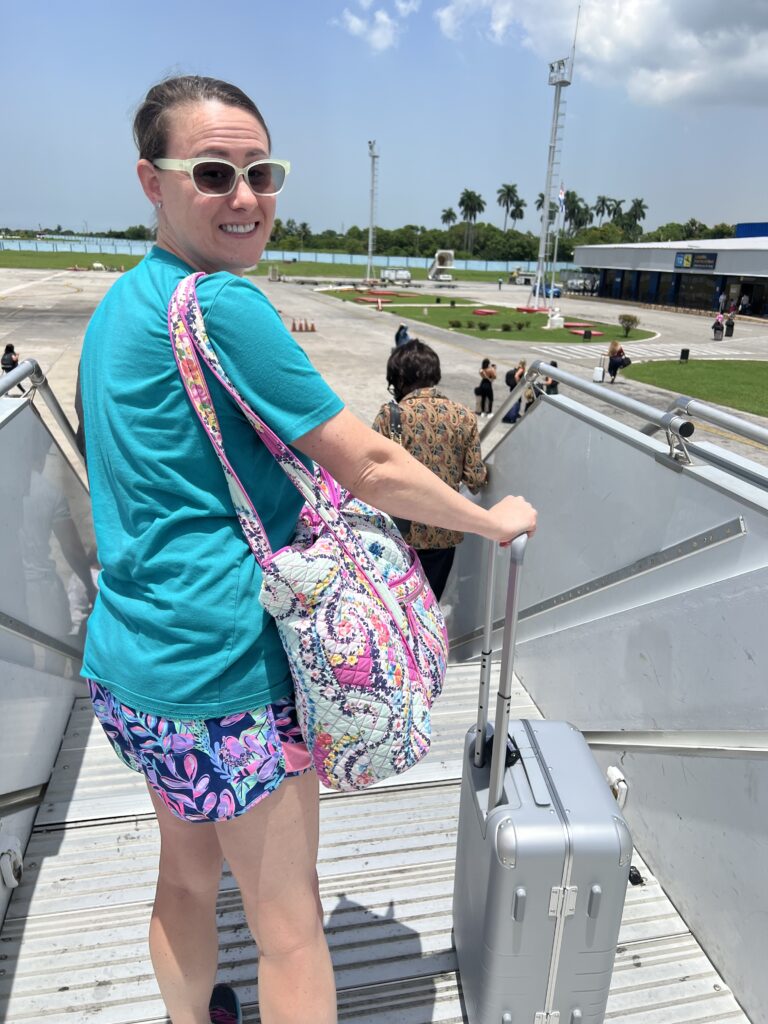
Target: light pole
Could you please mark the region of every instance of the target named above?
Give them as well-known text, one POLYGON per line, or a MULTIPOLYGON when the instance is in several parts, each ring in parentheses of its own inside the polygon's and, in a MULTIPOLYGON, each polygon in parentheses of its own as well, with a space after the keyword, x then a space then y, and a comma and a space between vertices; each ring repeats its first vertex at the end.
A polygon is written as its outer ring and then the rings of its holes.
POLYGON ((375 243, 375 211, 376 191, 377 163, 379 156, 376 152, 375 145, 375 140, 368 140, 368 147, 371 163, 370 186, 370 208, 368 242, 368 254, 366 275, 368 280, 373 279, 373 255, 375 243))

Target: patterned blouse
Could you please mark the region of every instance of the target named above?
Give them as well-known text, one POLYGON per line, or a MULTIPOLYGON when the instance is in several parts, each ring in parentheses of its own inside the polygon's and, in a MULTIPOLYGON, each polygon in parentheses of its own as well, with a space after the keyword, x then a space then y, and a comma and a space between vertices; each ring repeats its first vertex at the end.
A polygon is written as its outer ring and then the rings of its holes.
MULTIPOLYGON (((403 447, 456 491, 464 482, 474 494, 486 483, 487 469, 482 461, 476 416, 464 406, 449 399, 433 387, 414 390, 400 401, 403 447)), ((405 538, 416 550, 447 548, 457 546, 463 539, 463 533, 413 522, 405 538)), ((373 429, 391 439, 390 403, 382 406, 373 423, 373 429)))

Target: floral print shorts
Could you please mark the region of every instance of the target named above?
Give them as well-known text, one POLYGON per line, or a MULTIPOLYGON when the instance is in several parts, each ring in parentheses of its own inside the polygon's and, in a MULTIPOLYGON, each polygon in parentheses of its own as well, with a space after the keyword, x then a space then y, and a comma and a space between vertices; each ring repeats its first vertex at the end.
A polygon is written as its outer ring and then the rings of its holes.
POLYGON ((88 684, 94 711, 119 758, 130 768, 145 775, 149 783, 168 809, 178 818, 192 822, 218 822, 239 816, 274 791, 284 779, 302 774, 311 769, 311 760, 298 725, 293 696, 266 706, 216 719, 174 720, 131 709, 101 684, 89 679, 88 684))

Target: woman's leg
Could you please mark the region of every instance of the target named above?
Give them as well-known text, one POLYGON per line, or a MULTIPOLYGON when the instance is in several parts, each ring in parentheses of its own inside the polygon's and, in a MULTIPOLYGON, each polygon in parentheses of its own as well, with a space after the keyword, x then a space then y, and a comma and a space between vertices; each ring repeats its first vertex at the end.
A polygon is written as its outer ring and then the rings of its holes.
POLYGON ((172 1024, 209 1024, 208 1006, 217 971, 218 955, 218 937, 216 923, 216 905, 223 860, 215 824, 182 821, 171 813, 152 789, 148 786, 160 827, 161 843, 159 874, 150 927, 150 951, 157 980, 172 1024))
POLYGON ((295 1024, 299 1021, 310 1021, 314 1024, 335 1024, 337 1018, 333 970, 323 928, 323 915, 318 892, 316 868, 319 822, 318 780, 314 772, 287 779, 262 802, 236 819, 215 825, 221 849, 239 885, 249 926, 259 947, 259 1007, 262 1024, 295 1024))

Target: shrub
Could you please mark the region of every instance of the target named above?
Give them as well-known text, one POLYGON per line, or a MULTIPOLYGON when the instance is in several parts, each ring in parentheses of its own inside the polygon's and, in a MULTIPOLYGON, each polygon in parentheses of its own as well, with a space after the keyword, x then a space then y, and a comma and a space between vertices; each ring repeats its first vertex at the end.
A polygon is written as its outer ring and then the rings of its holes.
POLYGON ((476 325, 474 321, 470 320, 469 319, 466 323, 467 328, 470 329, 474 329, 476 325))
POLYGON ((478 329, 481 331, 486 331, 488 328, 488 323, 484 321, 480 321, 478 325, 478 329))
POLYGON ((624 338, 628 337, 630 330, 637 328, 640 322, 639 317, 632 314, 621 314, 618 318, 618 322, 624 330, 624 338))
POLYGON ((506 322, 501 325, 502 332, 510 332, 512 328, 511 324, 507 322, 506 322))
POLYGON ((455 307, 456 303, 456 300, 451 298, 450 303, 451 308, 455 307))
POLYGON ((516 327, 518 331, 522 331, 524 327, 524 322, 520 320, 519 319, 516 323, 516 327))
POLYGON ((452 328, 460 328, 461 326, 461 322, 462 321, 453 319, 449 321, 449 326, 452 328))

